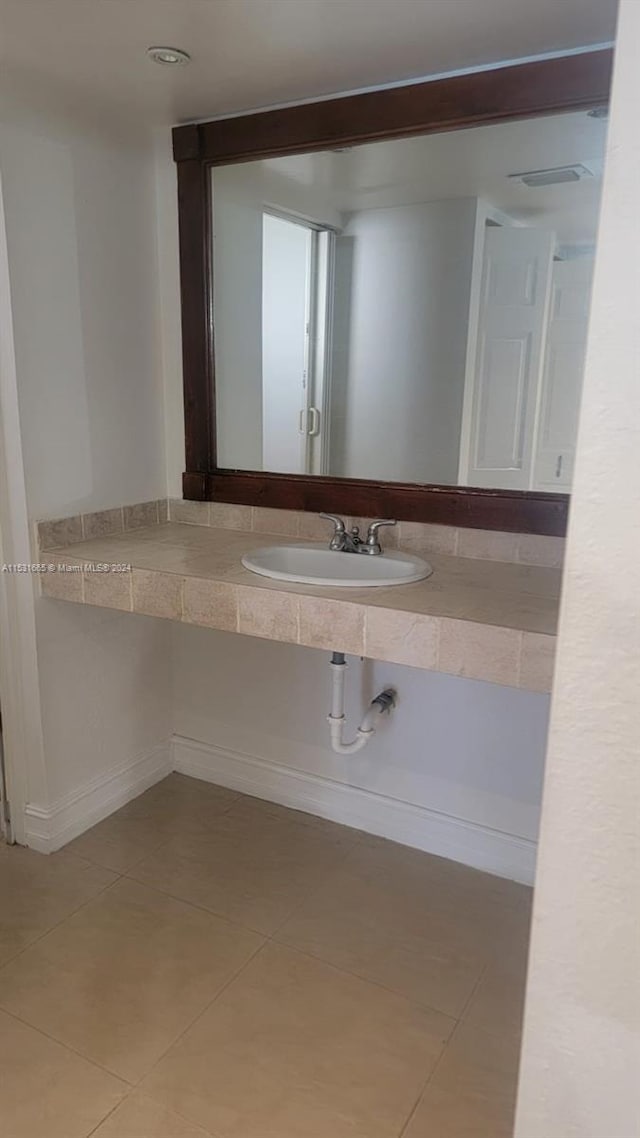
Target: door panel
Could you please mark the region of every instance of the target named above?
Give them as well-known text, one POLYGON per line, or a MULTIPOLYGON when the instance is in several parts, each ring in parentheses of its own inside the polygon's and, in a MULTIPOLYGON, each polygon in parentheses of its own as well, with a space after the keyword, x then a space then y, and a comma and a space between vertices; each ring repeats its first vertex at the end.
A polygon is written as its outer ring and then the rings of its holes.
POLYGON ((593 273, 593 257, 554 263, 551 308, 542 388, 541 405, 533 483, 534 489, 566 491, 570 490, 573 472, 578 417, 585 359, 591 289, 593 273))
POLYGON ((470 485, 526 490, 530 483, 537 407, 547 321, 551 270, 555 238, 553 233, 528 228, 492 227, 486 233, 479 320, 478 353, 473 401, 470 456, 468 479, 470 485))
POLYGON ((501 468, 506 469, 518 469, 522 466, 523 443, 523 413, 526 402, 526 390, 531 337, 529 335, 516 339, 495 339, 486 345, 480 376, 478 422, 475 465, 478 470, 501 468))

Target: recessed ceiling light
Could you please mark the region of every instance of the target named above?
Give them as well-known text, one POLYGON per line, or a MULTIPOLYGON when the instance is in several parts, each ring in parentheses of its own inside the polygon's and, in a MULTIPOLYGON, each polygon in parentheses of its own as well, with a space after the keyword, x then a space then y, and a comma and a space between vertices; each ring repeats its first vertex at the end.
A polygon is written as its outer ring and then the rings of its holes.
POLYGON ((147 55, 156 63, 169 66, 176 65, 184 65, 190 62, 191 58, 188 53, 177 48, 165 46, 152 46, 147 49, 147 55))

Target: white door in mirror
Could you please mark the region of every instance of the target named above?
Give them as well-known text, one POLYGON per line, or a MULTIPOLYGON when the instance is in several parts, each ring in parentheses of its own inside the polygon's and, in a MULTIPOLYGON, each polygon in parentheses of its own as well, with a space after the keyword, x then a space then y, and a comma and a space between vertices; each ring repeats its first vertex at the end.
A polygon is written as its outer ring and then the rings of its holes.
POLYGON ((413 555, 392 551, 379 555, 356 554, 333 551, 322 545, 311 543, 302 543, 289 546, 285 545, 261 547, 242 556, 242 565, 252 572, 273 579, 297 583, 335 587, 359 587, 390 586, 412 583, 429 577, 433 571, 429 563, 413 555))

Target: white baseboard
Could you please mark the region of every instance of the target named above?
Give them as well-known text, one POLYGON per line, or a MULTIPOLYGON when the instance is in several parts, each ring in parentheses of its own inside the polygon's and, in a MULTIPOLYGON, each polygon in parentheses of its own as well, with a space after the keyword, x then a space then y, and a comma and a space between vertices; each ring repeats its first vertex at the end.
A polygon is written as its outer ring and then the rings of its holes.
POLYGON ((139 755, 129 763, 123 764, 100 776, 46 808, 30 803, 25 808, 25 830, 26 844, 39 852, 52 853, 168 775, 172 769, 171 743, 168 739, 156 747, 139 755))
POLYGON ((536 844, 532 841, 336 781, 307 773, 265 759, 174 735, 171 744, 173 769, 181 773, 319 816, 507 878, 527 884, 534 884, 536 844))
POLYGON ((534 842, 419 806, 283 765, 264 758, 174 735, 167 741, 95 779, 46 808, 30 803, 25 808, 26 845, 40 852, 52 853, 174 771, 181 773, 338 822, 491 873, 528 884, 534 881, 536 846, 534 842))

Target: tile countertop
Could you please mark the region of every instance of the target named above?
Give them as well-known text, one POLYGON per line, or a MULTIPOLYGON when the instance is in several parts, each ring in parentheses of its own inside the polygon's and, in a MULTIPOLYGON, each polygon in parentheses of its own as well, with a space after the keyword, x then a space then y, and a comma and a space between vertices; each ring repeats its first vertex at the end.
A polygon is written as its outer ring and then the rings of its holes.
POLYGON ((426 553, 434 572, 427 580, 408 585, 370 588, 332 588, 290 584, 261 577, 244 569, 240 562, 244 552, 266 545, 295 543, 295 538, 175 523, 167 523, 116 535, 84 541, 42 553, 41 561, 71 568, 41 574, 42 593, 47 597, 128 611, 327 650, 333 650, 538 691, 551 690, 561 571, 554 569, 426 553), (95 566, 131 565, 131 571, 98 571, 95 566))

